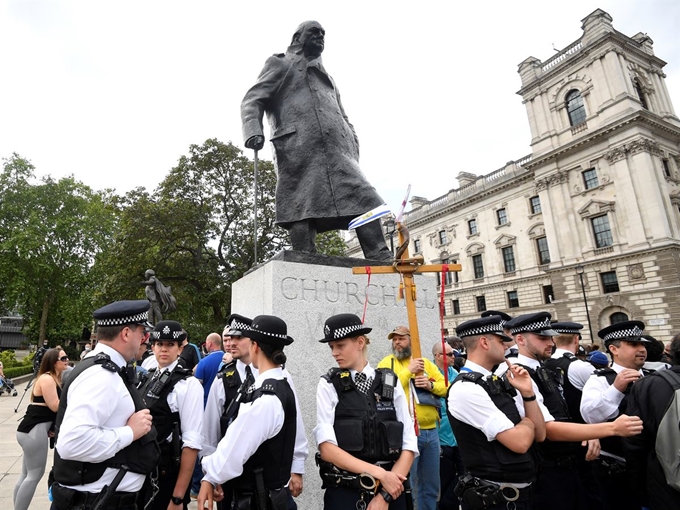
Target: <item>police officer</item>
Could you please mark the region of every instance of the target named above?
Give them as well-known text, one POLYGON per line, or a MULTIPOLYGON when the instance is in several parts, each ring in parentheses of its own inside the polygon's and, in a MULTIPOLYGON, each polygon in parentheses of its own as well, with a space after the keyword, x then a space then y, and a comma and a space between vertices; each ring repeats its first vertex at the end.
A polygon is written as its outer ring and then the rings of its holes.
MULTIPOLYGON (((642 368, 646 359, 645 345, 649 341, 642 336, 645 325, 640 321, 625 321, 607 327, 597 332, 613 359, 611 368, 596 370, 584 386, 580 412, 587 423, 600 423, 614 420, 627 409, 629 395, 633 384, 645 375, 642 368)), ((618 438, 610 438, 602 441, 602 452, 594 467, 596 475, 603 487, 603 503, 605 509, 631 510, 639 508, 627 475, 622 440, 618 438)))
POLYGON ((580 412, 580 406, 583 387, 595 369, 592 364, 581 360, 575 356, 579 346, 580 332, 584 325, 573 322, 553 322, 551 328, 560 335, 554 337, 555 350, 550 359, 545 361, 545 366, 557 373, 562 372, 563 376, 563 385, 564 395, 572 421, 579 423, 585 423, 580 412))
POLYGON ((158 434, 161 451, 160 464, 147 483, 146 500, 154 499, 147 508, 151 510, 171 510, 186 509, 190 499, 188 491, 192 473, 202 442, 202 406, 203 390, 198 380, 191 376, 191 372, 177 363, 186 334, 179 323, 175 321, 164 320, 157 323, 150 336, 153 351, 158 363, 158 368, 150 370, 140 386, 141 393, 146 405, 151 411, 158 434), (154 482, 158 483, 158 493, 154 495, 154 482))
POLYGON ((105 509, 131 510, 135 508, 138 494, 146 477, 155 467, 159 458, 151 414, 144 406, 140 395, 133 386, 134 374, 125 369, 127 361, 133 359, 146 335, 146 327, 153 327, 147 322, 148 300, 114 302, 94 312, 97 323, 98 344, 92 353, 77 365, 62 395, 56 422, 57 434, 53 473, 55 482, 52 486, 53 508, 60 510, 91 508, 99 497, 105 509))
MULTIPOLYGON (((253 320, 238 314, 231 314, 228 319, 228 323, 224 336, 229 339, 233 361, 222 368, 210 390, 206 404, 203 426, 204 436, 204 446, 202 455, 208 455, 214 452, 221 438, 225 435, 228 425, 236 418, 240 404, 246 401, 247 390, 253 383, 260 371, 252 365, 249 351, 250 341, 248 333, 253 320)), ((298 399, 292 377, 284 367, 282 373, 289 383, 295 396, 296 410, 296 435, 290 482, 288 488, 294 497, 300 496, 303 489, 304 465, 308 455, 308 445, 298 399)), ((228 501, 231 501, 229 491, 225 491, 225 499, 221 502, 223 508, 228 508, 228 501)))
POLYGON ((208 455, 214 452, 220 440, 226 432, 228 421, 233 421, 238 413, 238 406, 243 400, 249 387, 254 383, 254 379, 257 373, 253 373, 253 368, 250 364, 249 339, 244 335, 253 320, 235 313, 228 317, 228 323, 223 334, 225 345, 229 343, 232 362, 224 365, 217 375, 215 383, 211 386, 206 404, 203 424, 204 436, 204 446, 203 455, 208 455), (229 407, 238 395, 239 400, 229 407), (228 410, 232 416, 225 416, 228 410))
POLYGON ((599 452, 599 443, 597 439, 614 435, 630 435, 639 433, 641 429, 640 419, 622 416, 613 423, 592 424, 579 424, 572 420, 562 391, 563 374, 561 370, 556 372, 545 367, 543 363, 550 358, 553 345, 553 338, 558 335, 550 321, 551 316, 548 312, 520 315, 505 325, 515 337, 519 350, 518 357, 507 359, 511 363, 521 365, 528 371, 532 379, 538 400, 546 406, 550 414, 545 416, 547 440, 540 445, 542 460, 540 467, 540 475, 536 485, 535 502, 537 508, 550 508, 568 510, 582 509, 586 504, 586 491, 579 476, 577 459, 580 454, 579 446, 581 441, 588 441, 587 460, 594 460, 599 452))
POLYGON ((344 510, 350 508, 389 509, 406 509, 406 498, 411 496, 402 492, 414 457, 419 450, 404 391, 394 372, 389 368, 373 369, 366 359, 369 329, 355 314, 338 314, 325 321, 323 343, 327 343, 338 365, 322 377, 317 387, 317 424, 314 431, 319 449, 318 462, 325 491, 324 510, 344 510))
MULTIPOLYGON (((550 359, 545 361, 545 366, 557 374, 561 372, 563 382, 562 386, 563 394, 572 421, 578 423, 585 423, 580 412, 580 406, 583 387, 596 368, 591 363, 579 359, 576 355, 580 346, 582 324, 574 322, 560 322, 552 322, 552 327, 559 335, 553 338, 556 348, 550 359)), ((580 487, 583 491, 588 510, 599 510, 602 506, 600 491, 592 470, 593 463, 586 459, 594 455, 599 444, 594 441, 588 441, 588 447, 591 447, 591 455, 581 446, 576 460, 578 475, 580 479, 580 487)))
POLYGON ((285 510, 288 504, 288 493, 285 488, 290 478, 296 433, 296 406, 294 394, 283 374, 282 366, 287 359, 282 349, 294 341, 287 334, 287 324, 278 317, 262 315, 254 318, 249 332, 251 362, 260 371, 252 387, 248 391, 252 394, 242 406, 237 417, 229 426, 224 437, 219 443, 215 452, 203 458, 202 463, 204 474, 198 499, 198 508, 212 508, 214 497, 222 498, 221 484, 227 482, 234 495, 234 509, 285 510))
POLYGON ((537 464, 532 448, 535 441, 544 441, 546 432, 544 416, 547 412, 537 400, 529 373, 519 365, 510 366, 506 377, 500 378, 490 372, 494 365, 505 362, 506 344, 513 341, 504 334, 502 319, 498 315, 465 321, 456 328, 456 334, 463 339, 469 359, 451 386, 447 397, 449 420, 458 441, 466 472, 456 488, 456 493, 471 510, 483 509, 502 510, 513 508, 520 510, 531 508, 532 486, 537 474, 537 464))
POLYGON ((499 316, 502 320, 501 324, 503 325, 504 329, 504 335, 512 340, 507 344, 505 355, 506 359, 510 357, 516 357, 518 353, 518 349, 508 329, 506 329, 505 324, 512 320, 512 316, 508 314, 501 311, 491 310, 487 310, 481 313, 481 317, 483 318, 491 316, 499 316))
MULTIPOLYGON (((211 385, 204 412, 203 428, 204 442, 202 455, 209 455, 214 453, 221 438, 225 435, 228 424, 236 418, 240 404, 245 401, 248 389, 254 382, 253 368, 250 364, 249 339, 243 336, 243 332, 249 328, 253 320, 238 314, 231 314, 227 320, 227 324, 223 332, 223 338, 225 349, 232 357, 232 361, 226 364, 218 371, 215 382, 211 385)), ((231 507, 232 493, 225 484, 222 488, 224 493, 224 499, 217 505, 221 508, 227 509, 231 507)))

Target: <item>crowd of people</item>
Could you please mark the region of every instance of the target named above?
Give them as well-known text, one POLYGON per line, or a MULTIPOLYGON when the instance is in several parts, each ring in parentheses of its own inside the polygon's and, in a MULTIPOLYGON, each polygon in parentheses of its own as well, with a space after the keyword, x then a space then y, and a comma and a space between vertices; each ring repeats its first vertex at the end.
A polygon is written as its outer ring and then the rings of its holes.
MULTIPOLYGON (((318 381, 316 400, 316 462, 325 494, 319 505, 328 510, 360 509, 663 509, 680 508, 679 480, 673 480, 673 459, 658 452, 657 435, 680 382, 680 334, 667 345, 645 334, 641 321, 618 322, 597 332, 605 349, 580 346, 582 324, 552 321, 547 311, 514 317, 488 310, 480 318, 458 324, 455 336, 431 344, 432 359, 414 357, 409 327, 397 326, 387 335, 393 351, 373 368, 366 357, 372 329, 353 314, 339 314, 326 319, 320 342, 327 345, 335 364, 318 381)), ((54 448, 54 466, 49 478, 52 509, 186 509, 193 496, 199 508, 293 510, 303 489, 304 466, 309 450, 293 376, 285 368, 285 347, 293 342, 281 317, 231 315, 222 335, 212 333, 206 340, 204 353, 188 342, 187 331, 176 321, 147 322, 148 300, 114 302, 96 311, 97 340, 63 381, 70 360, 60 348, 45 351, 31 393, 31 401, 16 433, 24 454, 21 474, 14 491, 14 510, 27 510, 44 471, 50 442, 54 448)))

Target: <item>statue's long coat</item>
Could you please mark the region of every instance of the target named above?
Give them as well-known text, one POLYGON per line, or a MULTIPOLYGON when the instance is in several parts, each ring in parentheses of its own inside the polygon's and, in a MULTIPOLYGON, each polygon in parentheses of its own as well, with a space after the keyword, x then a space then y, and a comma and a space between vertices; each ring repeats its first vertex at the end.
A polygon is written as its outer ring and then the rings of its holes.
POLYGON ((344 111, 336 85, 323 67, 320 58, 308 61, 299 46, 291 46, 285 54, 277 54, 267 60, 257 82, 247 93, 242 102, 243 133, 246 141, 254 135, 263 135, 262 118, 265 111, 269 121, 278 177, 276 193, 276 222, 285 228, 292 222, 308 219, 316 219, 318 232, 336 229, 346 229, 350 220, 384 203, 376 191, 367 181, 359 167, 359 147, 357 137, 344 111))

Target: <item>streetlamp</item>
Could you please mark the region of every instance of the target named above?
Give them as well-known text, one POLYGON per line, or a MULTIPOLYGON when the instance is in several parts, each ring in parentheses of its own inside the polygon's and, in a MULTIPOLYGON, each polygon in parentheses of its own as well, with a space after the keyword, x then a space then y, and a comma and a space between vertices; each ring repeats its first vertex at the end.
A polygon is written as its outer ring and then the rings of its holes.
POLYGON ((385 220, 384 220, 383 224, 384 234, 390 238, 390 245, 391 253, 394 254, 393 236, 396 231, 396 225, 394 219, 391 217, 385 220))
POLYGON ((581 264, 578 264, 575 269, 577 274, 579 275, 583 296, 584 303, 587 317, 589 331, 591 340, 591 344, 594 343, 594 337, 592 329, 587 299, 583 277, 585 269, 581 264))

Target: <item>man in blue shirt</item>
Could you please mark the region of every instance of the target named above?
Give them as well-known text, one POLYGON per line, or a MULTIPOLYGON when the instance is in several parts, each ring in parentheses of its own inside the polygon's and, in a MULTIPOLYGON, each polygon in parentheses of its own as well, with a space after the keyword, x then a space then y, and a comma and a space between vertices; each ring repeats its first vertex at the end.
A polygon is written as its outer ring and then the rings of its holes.
POLYGON ((223 343, 222 336, 217 333, 212 333, 207 336, 205 344, 208 351, 208 355, 200 361, 194 370, 194 376, 202 383, 204 391, 204 408, 212 384, 217 374, 224 353, 222 349, 223 343))
MULTIPOLYGON (((456 439, 450 425, 446 409, 446 398, 441 398, 441 415, 438 433, 440 441, 440 498, 438 510, 459 510, 459 501, 454 490, 460 476, 464 475, 464 468, 461 455, 458 448, 456 439)), ((436 342, 432 348, 433 360, 443 376, 446 370, 449 387, 459 374, 453 367, 454 357, 454 349, 446 342, 444 347, 446 351, 442 351, 442 342, 436 342)))

